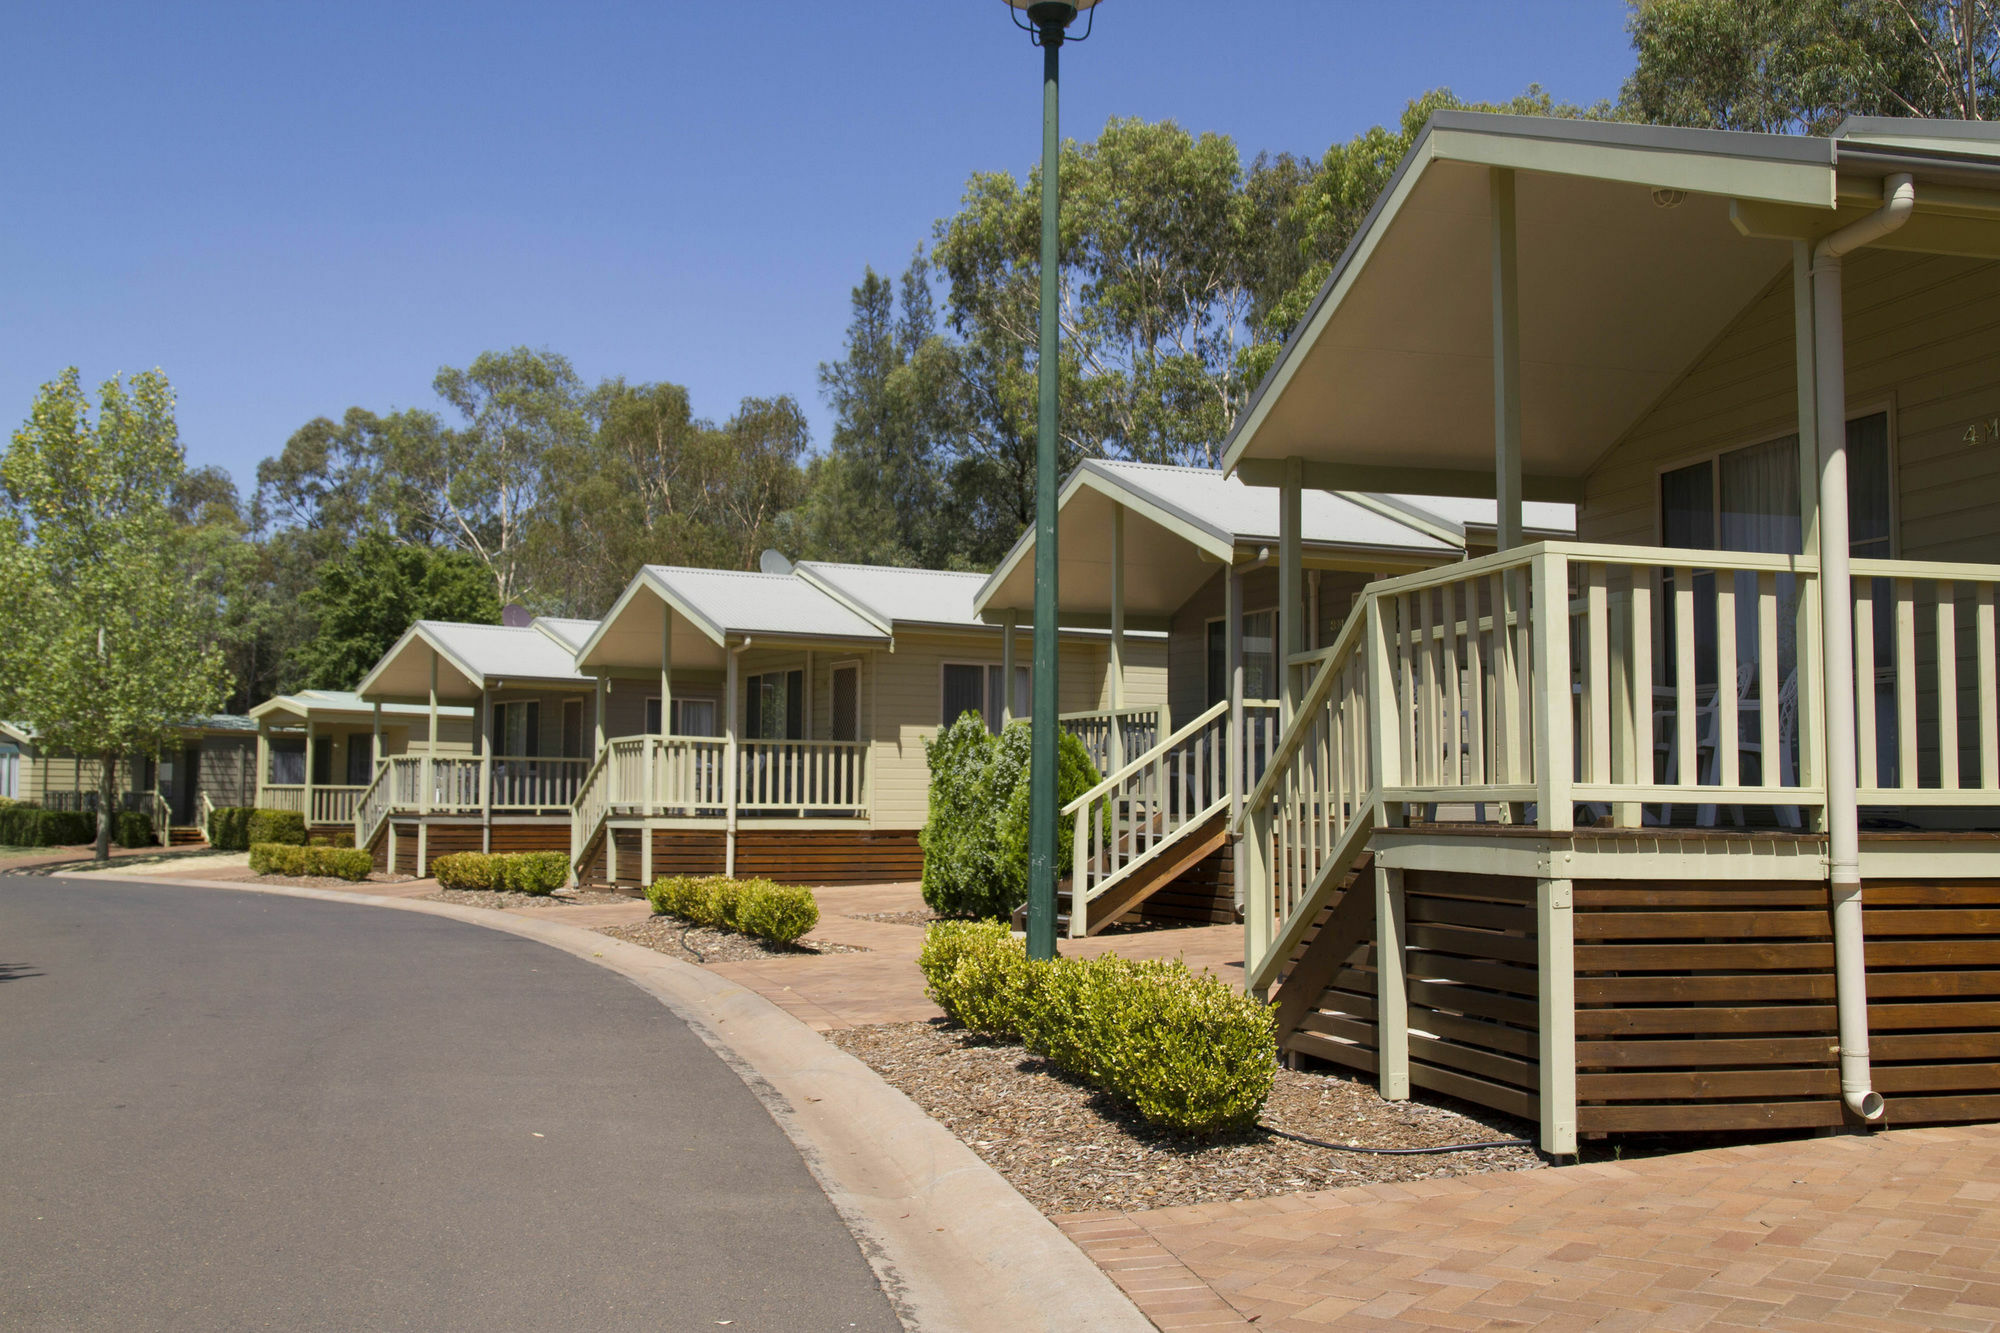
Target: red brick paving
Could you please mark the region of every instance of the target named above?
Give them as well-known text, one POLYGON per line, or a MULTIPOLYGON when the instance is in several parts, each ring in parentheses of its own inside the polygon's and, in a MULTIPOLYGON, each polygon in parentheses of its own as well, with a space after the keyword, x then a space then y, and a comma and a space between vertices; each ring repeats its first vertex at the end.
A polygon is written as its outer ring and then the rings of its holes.
POLYGON ((1089 1213, 1055 1219, 1162 1328, 1346 1329, 1991 1329, 2000 1323, 2000 1125, 1898 1131, 1701 1151, 1625 1162, 1424 1181, 1138 1213, 1089 1213), (1183 1272, 1202 1281, 1212 1304, 1177 1279, 1183 1272))

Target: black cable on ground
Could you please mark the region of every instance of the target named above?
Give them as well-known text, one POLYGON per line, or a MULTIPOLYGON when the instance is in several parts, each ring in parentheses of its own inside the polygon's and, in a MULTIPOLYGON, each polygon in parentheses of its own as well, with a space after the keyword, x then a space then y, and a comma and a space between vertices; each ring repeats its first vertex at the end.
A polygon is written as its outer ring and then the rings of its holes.
POLYGON ((1524 1139, 1511 1139, 1463 1144, 1405 1148, 1364 1147, 1335 1143, 1280 1130, 1260 1122, 1258 1127, 1273 1135, 1309 1145, 1336 1151, 1372 1155, 1420 1155, 1516 1147, 1535 1147, 1531 1141, 1524 1139))
POLYGON ((704 954, 690 943, 688 937, 689 933, 694 927, 694 922, 683 925, 680 941, 681 947, 696 958, 699 963, 706 964, 706 958, 704 954))

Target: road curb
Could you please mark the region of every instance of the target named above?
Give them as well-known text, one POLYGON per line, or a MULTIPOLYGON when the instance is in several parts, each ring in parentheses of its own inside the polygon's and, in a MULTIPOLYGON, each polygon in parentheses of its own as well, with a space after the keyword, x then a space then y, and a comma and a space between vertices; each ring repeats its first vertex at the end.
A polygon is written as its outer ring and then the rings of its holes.
POLYGON ((95 884, 119 883, 224 889, 419 912, 534 940, 610 970, 637 985, 683 1021, 743 1079, 791 1141, 854 1236, 905 1327, 927 1333, 963 1330, 1080 1330, 1145 1333, 1154 1326, 1099 1268, 973 1151, 870 1069, 755 992, 686 962, 587 929, 490 909, 342 891, 187 878, 58 874, 95 884))

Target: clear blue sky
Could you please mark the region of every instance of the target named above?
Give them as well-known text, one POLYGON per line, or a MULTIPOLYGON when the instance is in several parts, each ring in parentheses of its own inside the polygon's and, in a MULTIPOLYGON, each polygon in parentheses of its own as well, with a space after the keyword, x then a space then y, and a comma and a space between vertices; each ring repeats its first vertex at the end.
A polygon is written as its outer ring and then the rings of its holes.
MULTIPOLYGON (((793 393, 807 406, 820 445, 830 428, 815 371, 840 351, 849 291, 867 264, 898 271, 976 169, 1026 170, 1038 152, 1039 58, 997 0, 902 3, 405 4, 69 5, 7 0, 0 118, 0 414, 9 433, 26 415, 36 386, 75 363, 89 382, 158 365, 175 383, 190 461, 225 464, 247 488, 257 463, 313 415, 436 404, 429 383, 439 364, 465 365, 482 349, 528 344, 566 353, 589 382, 612 374, 687 384, 699 413, 722 419, 743 395, 793 393)), ((1573 101, 1613 97, 1630 64, 1623 3, 1339 3, 1334 0, 1104 0, 1093 40, 1065 50, 1065 133, 1088 138, 1112 115, 1136 115, 1231 134, 1247 160, 1261 149, 1317 155, 1439 85, 1471 98, 1506 98, 1534 81, 1573 101)))

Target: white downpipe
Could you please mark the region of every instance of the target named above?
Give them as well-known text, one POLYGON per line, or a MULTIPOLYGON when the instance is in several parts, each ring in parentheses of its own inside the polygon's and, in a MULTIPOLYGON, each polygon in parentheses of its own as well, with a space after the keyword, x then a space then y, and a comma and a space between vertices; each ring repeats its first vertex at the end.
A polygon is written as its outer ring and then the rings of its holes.
POLYGON ((1871 1087, 1862 890, 1859 871, 1854 616, 1851 590, 1841 257, 1898 229, 1911 215, 1916 201, 1912 176, 1898 173, 1885 180, 1883 207, 1820 240, 1813 251, 1814 354, 1817 373, 1816 409, 1820 476, 1818 521, 1826 718, 1825 780, 1842 1100, 1863 1121, 1882 1117, 1884 1101, 1871 1087))

